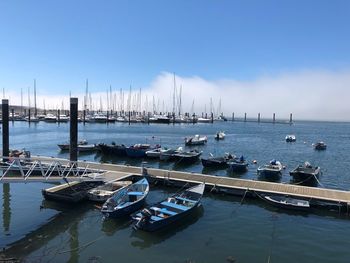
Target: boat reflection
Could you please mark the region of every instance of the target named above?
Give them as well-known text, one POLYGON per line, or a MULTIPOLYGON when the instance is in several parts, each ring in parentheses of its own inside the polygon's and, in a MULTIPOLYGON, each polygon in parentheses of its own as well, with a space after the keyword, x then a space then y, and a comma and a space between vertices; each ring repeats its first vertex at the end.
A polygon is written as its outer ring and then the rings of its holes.
POLYGON ((126 218, 104 218, 102 222, 101 231, 105 233, 108 236, 112 236, 119 230, 121 230, 127 228, 131 225, 132 222, 130 218, 128 217, 124 217, 126 218))
POLYGON ((131 239, 131 245, 138 248, 143 249, 148 248, 156 244, 162 243, 164 241, 183 231, 190 226, 195 223, 203 216, 204 212, 203 206, 201 205, 192 213, 188 216, 158 231, 154 232, 147 232, 139 230, 133 230, 130 235, 131 239))

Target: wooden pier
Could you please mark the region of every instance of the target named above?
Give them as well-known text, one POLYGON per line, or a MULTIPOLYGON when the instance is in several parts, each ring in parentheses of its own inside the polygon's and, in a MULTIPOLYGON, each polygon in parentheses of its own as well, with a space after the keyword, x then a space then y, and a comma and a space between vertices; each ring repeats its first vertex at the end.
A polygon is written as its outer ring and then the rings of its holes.
MULTIPOLYGON (((318 205, 320 203, 324 203, 342 208, 348 213, 350 205, 350 191, 310 187, 288 184, 267 182, 263 181, 241 179, 208 175, 193 173, 139 167, 82 161, 77 161, 77 166, 85 169, 87 168, 101 171, 101 176, 107 181, 115 179, 124 179, 133 176, 141 176, 142 172, 146 172, 150 183, 155 184, 161 184, 181 187, 186 184, 193 184, 205 182, 207 191, 215 193, 224 193, 234 195, 252 197, 257 197, 261 194, 271 194, 286 195, 303 199, 310 201, 310 204, 318 205)), ((63 165, 69 165, 70 161, 66 159, 36 156, 32 157, 32 161, 37 161, 43 164, 48 164, 54 162, 59 162, 63 165)), ((46 181, 57 180, 58 178, 54 177, 47 179, 40 176, 35 176, 26 178, 27 181, 46 181)), ((11 176, 11 178, 5 177, 1 181, 6 182, 24 180, 23 177, 17 176, 18 177, 11 176)), ((70 180, 74 180, 74 177, 70 177, 70 180)))

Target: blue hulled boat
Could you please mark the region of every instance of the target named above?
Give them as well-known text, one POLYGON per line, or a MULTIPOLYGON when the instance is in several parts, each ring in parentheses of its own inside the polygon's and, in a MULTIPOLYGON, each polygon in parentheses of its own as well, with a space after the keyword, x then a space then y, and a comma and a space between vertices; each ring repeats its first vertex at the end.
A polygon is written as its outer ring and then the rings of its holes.
POLYGON ((132 213, 142 208, 145 202, 145 200, 149 192, 149 184, 146 178, 143 178, 135 183, 126 187, 122 189, 116 193, 106 201, 102 207, 101 212, 107 217, 121 217, 132 213))
POLYGON ((126 146, 122 144, 120 145, 118 145, 113 142, 112 143, 111 145, 105 144, 99 144, 98 146, 100 149, 102 153, 102 154, 106 155, 121 156, 126 156, 126 146))
POLYGON ((143 230, 148 231, 155 231, 171 224, 192 213, 196 207, 200 206, 200 201, 203 195, 205 187, 205 183, 203 183, 190 188, 163 201, 153 205, 138 212, 132 215, 132 218, 135 223, 134 228, 143 230))

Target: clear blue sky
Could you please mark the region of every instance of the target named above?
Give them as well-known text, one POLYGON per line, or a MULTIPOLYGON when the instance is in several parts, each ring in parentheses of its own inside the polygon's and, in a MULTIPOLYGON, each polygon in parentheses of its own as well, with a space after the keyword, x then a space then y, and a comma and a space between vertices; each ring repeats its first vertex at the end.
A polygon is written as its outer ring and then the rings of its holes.
POLYGON ((38 89, 45 92, 62 93, 77 88, 84 92, 84 79, 89 78, 93 90, 106 90, 111 82, 115 88, 126 88, 131 84, 135 87, 147 86, 161 71, 175 72, 183 77, 196 75, 211 80, 225 78, 243 80, 251 80, 265 74, 277 74, 281 72, 308 69, 325 69, 336 70, 350 67, 350 1, 292 1, 230 0, 226 1, 184 0, 169 1, 165 0, 153 1, 91 1, 87 0, 29 1, 1 0, 0 5, 0 88, 25 88, 32 83, 33 78, 38 79, 38 89))

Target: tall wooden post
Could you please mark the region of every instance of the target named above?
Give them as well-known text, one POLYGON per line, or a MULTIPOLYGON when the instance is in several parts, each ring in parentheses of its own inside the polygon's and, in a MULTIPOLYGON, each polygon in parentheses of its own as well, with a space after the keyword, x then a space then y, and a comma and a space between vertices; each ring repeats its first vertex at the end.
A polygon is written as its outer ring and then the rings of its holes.
POLYGON ((274 112, 273 114, 273 123, 275 123, 275 119, 276 121, 275 116, 276 116, 274 112))
POLYGON ((73 161, 77 161, 77 156, 78 152, 77 148, 78 140, 78 98, 73 97, 75 98, 70 98, 70 149, 70 161, 75 162, 73 161))
MULTIPOLYGON (((10 156, 9 155, 9 103, 8 99, 2 99, 2 134, 3 132, 2 141, 3 147, 2 151, 3 153, 2 155, 6 157, 10 156)), ((3 161, 7 161, 5 158, 3 161)))
POLYGON ((247 113, 245 113, 244 118, 244 122, 246 122, 247 118, 247 113))
POLYGON ((258 113, 258 123, 260 123, 260 113, 258 113))

